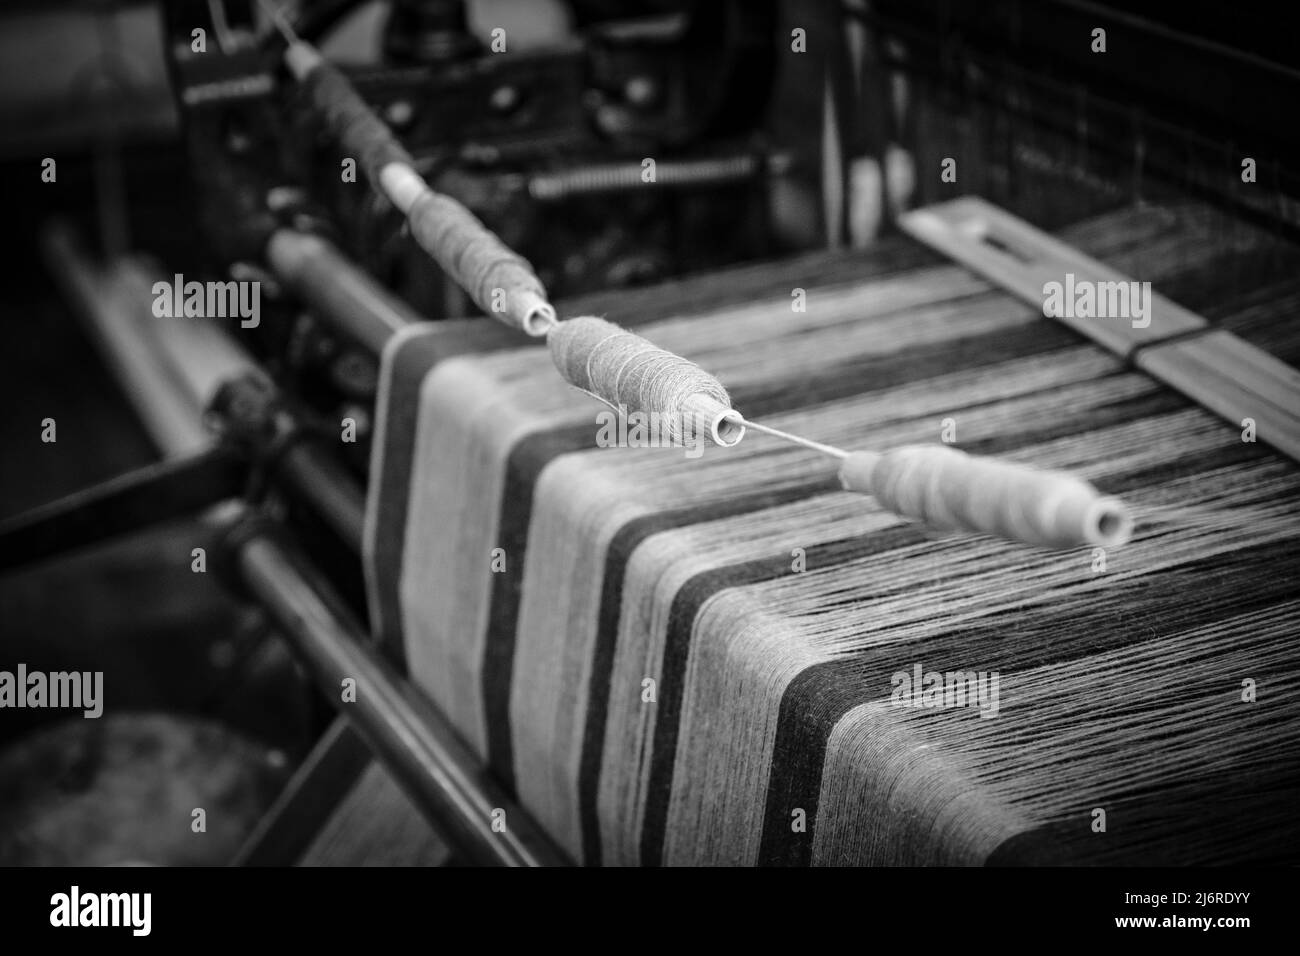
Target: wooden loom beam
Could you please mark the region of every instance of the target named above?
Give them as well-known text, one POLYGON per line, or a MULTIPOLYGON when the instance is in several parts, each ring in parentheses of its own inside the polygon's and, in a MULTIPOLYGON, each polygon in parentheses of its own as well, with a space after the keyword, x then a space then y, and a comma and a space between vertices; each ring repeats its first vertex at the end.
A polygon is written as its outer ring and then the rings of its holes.
MULTIPOLYGON (((1300 371, 1153 291, 1148 298, 1149 315, 1144 326, 1110 317, 1051 316, 1239 428, 1247 417, 1256 421, 1258 439, 1300 462, 1300 371)), ((1077 250, 981 198, 965 197, 908 212, 899 218, 899 226, 912 237, 979 274, 1047 314, 1045 284, 1063 281, 1068 274, 1094 284, 1133 282, 1132 278, 1077 250)))

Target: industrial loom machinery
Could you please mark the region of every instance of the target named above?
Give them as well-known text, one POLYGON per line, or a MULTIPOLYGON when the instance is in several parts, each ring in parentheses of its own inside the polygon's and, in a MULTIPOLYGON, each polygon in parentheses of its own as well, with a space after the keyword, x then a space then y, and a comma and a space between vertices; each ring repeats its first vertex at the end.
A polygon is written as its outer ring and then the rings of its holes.
MULTIPOLYGON (((233 855, 243 865, 327 862, 643 865, 962 865, 1295 863, 1300 853, 1294 806, 1300 778, 1300 470, 1300 329, 1288 316, 1300 300, 1300 183, 1286 164, 1300 136, 1279 112, 1300 90, 1300 68, 1252 3, 1143 13, 1084 0, 550 3, 391 1, 166 3, 159 27, 194 220, 189 243, 126 254, 122 215, 101 187, 99 254, 68 221, 46 222, 39 243, 47 267, 127 394, 160 454, 159 461, 0 522, 0 571, 30 580, 75 551, 178 519, 198 521, 212 569, 241 606, 255 608, 316 688, 312 746, 233 855)), ((39 862, 37 811, 24 804, 0 857, 39 862)))

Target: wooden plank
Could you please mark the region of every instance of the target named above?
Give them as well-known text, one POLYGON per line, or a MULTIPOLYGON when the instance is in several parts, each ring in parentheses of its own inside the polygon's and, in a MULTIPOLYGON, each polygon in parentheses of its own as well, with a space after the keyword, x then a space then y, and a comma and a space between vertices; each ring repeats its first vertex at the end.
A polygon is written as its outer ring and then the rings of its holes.
MULTIPOLYGON (((915 238, 971 269, 1040 310, 1044 309, 1046 284, 1053 282, 1064 283, 1067 275, 1094 283, 1131 283, 1132 278, 1081 252, 978 197, 965 197, 905 213, 899 220, 900 227, 915 238)), ((1115 354, 1126 355, 1135 348, 1173 336, 1183 336, 1208 326, 1206 320, 1152 290, 1149 325, 1137 327, 1125 318, 1052 316, 1115 354)))
POLYGON ((1247 417, 1255 421, 1257 439, 1300 461, 1300 372, 1226 331, 1215 331, 1193 340, 1180 340, 1145 350, 1136 357, 1136 364, 1154 377, 1188 396, 1240 428, 1247 417))
POLYGON ((1082 317, 1053 314, 1045 306, 1048 282, 1065 283, 1068 274, 1073 282, 1130 283, 1132 278, 1090 257, 978 197, 965 197, 905 213, 899 220, 900 227, 911 236, 965 266, 1119 356, 1130 359, 1139 368, 1241 429, 1246 418, 1256 421, 1256 438, 1300 462, 1300 372, 1228 331, 1215 329, 1202 317, 1151 290, 1147 325, 1138 325, 1122 317, 1082 317))
POLYGON ((298 861, 299 866, 440 866, 449 863, 452 856, 450 848, 378 761, 373 760, 298 861))

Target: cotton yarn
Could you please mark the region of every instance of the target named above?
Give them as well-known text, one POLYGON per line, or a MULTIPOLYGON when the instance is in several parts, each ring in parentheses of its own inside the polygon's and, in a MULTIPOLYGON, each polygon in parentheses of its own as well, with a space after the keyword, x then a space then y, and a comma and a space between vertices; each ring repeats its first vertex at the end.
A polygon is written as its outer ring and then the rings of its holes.
POLYGON ((675 441, 690 441, 700 432, 720 446, 735 446, 744 435, 743 419, 732 409, 730 398, 721 383, 699 366, 605 320, 594 317, 579 317, 557 324, 547 336, 553 362, 567 382, 614 407, 661 415, 675 441))
POLYGON ((323 59, 318 50, 287 33, 286 65, 310 96, 311 104, 346 151, 355 155, 368 181, 406 217, 412 237, 484 312, 532 336, 544 335, 557 319, 542 284, 526 260, 512 251, 467 208, 451 197, 435 192, 413 167, 413 160, 401 143, 352 86, 344 74, 323 59))
POLYGON ((379 187, 407 218, 412 237, 471 297, 480 309, 533 336, 545 335, 556 321, 556 312, 547 300, 547 293, 526 259, 513 252, 469 210, 455 199, 432 190, 414 170, 402 163, 391 163, 380 170, 379 187))
POLYGON ((1128 542, 1133 522, 1120 500, 1100 494, 1087 482, 1066 473, 1039 470, 1007 462, 976 457, 944 445, 914 445, 883 453, 859 452, 847 457, 839 476, 845 489, 871 495, 895 514, 918 519, 938 529, 989 533, 1041 547, 1070 548, 1086 544, 1111 548, 1128 542))

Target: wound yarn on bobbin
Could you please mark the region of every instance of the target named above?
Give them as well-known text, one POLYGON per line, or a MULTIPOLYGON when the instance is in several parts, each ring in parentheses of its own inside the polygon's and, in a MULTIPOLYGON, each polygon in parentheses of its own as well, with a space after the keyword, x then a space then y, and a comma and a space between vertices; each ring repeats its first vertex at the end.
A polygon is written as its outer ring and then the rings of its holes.
POLYGON ((345 154, 355 157, 369 182, 375 183, 381 169, 392 162, 413 166, 413 159, 397 138, 352 86, 344 74, 336 67, 324 61, 314 50, 301 44, 289 47, 286 58, 316 112, 338 139, 345 154))
POLYGON ((414 170, 404 164, 391 163, 380 171, 379 187, 407 218, 412 237, 471 297, 484 312, 534 336, 545 335, 556 322, 556 312, 547 300, 546 292, 527 260, 512 251, 469 210, 455 199, 432 190, 414 170))
POLYGON ((339 69, 328 63, 312 45, 297 40, 286 24, 279 24, 289 43, 284 60, 307 93, 311 105, 346 151, 354 154, 369 183, 390 200, 405 217, 413 238, 484 312, 533 336, 543 336, 558 319, 544 288, 528 261, 514 252, 461 203, 432 189, 414 168, 412 157, 339 69))
POLYGON ((1074 476, 971 455, 941 444, 900 447, 885 453, 857 452, 846 457, 839 476, 845 489, 874 496, 886 509, 924 522, 938 529, 983 532, 1042 547, 1069 548, 1085 544, 1108 548, 1126 543, 1132 531, 1132 520, 1120 500, 1100 494, 1091 484, 1074 476))
POLYGON ((553 361, 565 380, 614 407, 661 416, 676 442, 694 438, 698 426, 710 440, 724 447, 738 444, 745 432, 743 418, 733 410, 726 390, 717 379, 689 360, 657 347, 646 339, 598 317, 577 317, 560 323, 549 331, 548 343, 553 361))

